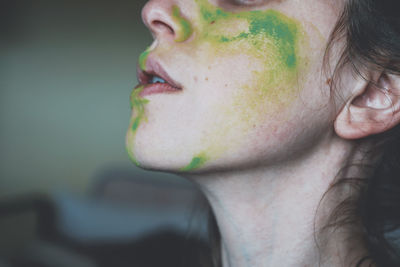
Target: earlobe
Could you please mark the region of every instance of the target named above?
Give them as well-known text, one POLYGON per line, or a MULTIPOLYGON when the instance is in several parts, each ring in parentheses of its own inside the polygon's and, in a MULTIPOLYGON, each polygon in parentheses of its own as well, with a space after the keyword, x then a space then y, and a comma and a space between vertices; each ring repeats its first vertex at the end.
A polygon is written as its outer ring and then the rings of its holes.
POLYGON ((357 139, 381 133, 394 127, 400 122, 400 77, 395 75, 388 75, 383 72, 377 80, 363 83, 360 93, 349 99, 337 116, 335 122, 335 132, 341 137, 347 139, 357 139))

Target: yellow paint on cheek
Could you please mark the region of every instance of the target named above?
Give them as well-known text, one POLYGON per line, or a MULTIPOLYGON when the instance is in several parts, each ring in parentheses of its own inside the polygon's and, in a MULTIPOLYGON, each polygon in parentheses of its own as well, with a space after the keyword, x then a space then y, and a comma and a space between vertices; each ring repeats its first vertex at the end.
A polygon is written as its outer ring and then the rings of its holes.
POLYGON ((247 66, 237 66, 251 72, 251 79, 247 79, 244 83, 231 85, 235 89, 233 101, 221 109, 227 121, 215 127, 215 138, 208 138, 204 142, 209 144, 212 139, 212 144, 208 146, 202 154, 207 153, 209 159, 217 157, 227 149, 224 138, 232 129, 237 130, 248 131, 253 125, 262 124, 266 117, 272 114, 283 111, 295 100, 302 82, 301 78, 306 70, 307 62, 305 55, 308 46, 306 34, 302 28, 301 23, 275 10, 260 10, 237 12, 229 12, 211 4, 206 0, 194 0, 197 4, 199 13, 195 23, 194 30, 196 37, 193 41, 193 50, 198 52, 197 57, 207 64, 240 54, 246 56, 248 61, 239 63, 247 66))
POLYGON ((255 73, 253 81, 257 80, 261 80, 262 88, 266 91, 274 90, 276 85, 284 82, 291 85, 294 81, 297 73, 303 62, 299 54, 300 45, 305 39, 300 23, 295 20, 290 18, 275 10, 268 10, 262 11, 258 10, 233 13, 212 5, 206 0, 196 0, 200 12, 197 31, 201 33, 197 41, 209 43, 215 52, 210 51, 210 56, 219 57, 221 52, 226 55, 232 55, 240 53, 248 55, 250 60, 253 60, 255 65, 260 65, 255 73))

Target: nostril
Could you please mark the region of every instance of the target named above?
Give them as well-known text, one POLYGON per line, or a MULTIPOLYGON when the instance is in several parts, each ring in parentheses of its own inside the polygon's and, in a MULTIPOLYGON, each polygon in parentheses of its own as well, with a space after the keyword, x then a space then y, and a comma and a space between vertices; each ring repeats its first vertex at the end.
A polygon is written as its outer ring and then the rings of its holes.
POLYGON ((159 20, 153 20, 151 24, 153 28, 158 30, 159 31, 163 32, 166 31, 171 34, 175 34, 175 33, 172 27, 165 23, 159 20))
POLYGON ((166 39, 170 41, 173 40, 176 42, 181 42, 185 41, 190 38, 193 30, 192 26, 187 18, 186 18, 188 14, 183 14, 179 6, 177 5, 171 5, 170 1, 154 0, 150 0, 145 6, 142 11, 143 20, 152 33, 153 37, 159 39, 166 39))

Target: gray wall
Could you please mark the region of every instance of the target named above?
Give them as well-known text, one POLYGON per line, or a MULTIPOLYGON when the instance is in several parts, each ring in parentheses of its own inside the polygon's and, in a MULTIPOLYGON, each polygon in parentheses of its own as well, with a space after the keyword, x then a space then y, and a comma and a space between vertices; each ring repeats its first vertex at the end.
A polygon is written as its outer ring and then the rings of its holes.
POLYGON ((68 0, 34 1, 11 0, 3 2, 1 7, 0 76, 0 196, 36 191, 56 190, 60 188, 80 192, 84 192, 97 174, 108 168, 124 168, 132 170, 133 175, 162 177, 162 175, 143 172, 130 163, 125 151, 124 140, 130 114, 129 105, 129 95, 136 82, 135 70, 138 56, 151 42, 151 36, 140 20, 140 10, 145 0, 117 1, 72 1, 68 0))

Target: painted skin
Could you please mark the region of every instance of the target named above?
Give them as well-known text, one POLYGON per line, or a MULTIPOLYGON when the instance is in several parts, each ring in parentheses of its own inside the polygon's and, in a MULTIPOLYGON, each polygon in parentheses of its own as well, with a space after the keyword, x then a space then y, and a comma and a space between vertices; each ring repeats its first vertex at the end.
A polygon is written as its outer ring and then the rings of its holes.
POLYGON ((183 42, 190 38, 193 32, 192 26, 190 22, 183 17, 181 16, 181 12, 178 6, 173 6, 172 9, 172 17, 175 22, 180 26, 175 34, 176 34, 175 42, 183 42))
MULTIPOLYGON (((145 86, 139 86, 133 90, 130 96, 130 106, 132 110, 134 110, 135 114, 136 115, 131 118, 130 126, 130 130, 128 132, 129 135, 131 135, 128 142, 127 148, 132 147, 133 143, 132 142, 134 141, 136 133, 139 127, 142 122, 147 120, 144 107, 150 101, 146 99, 141 97, 140 98, 140 94, 144 87, 145 86)), ((138 166, 140 166, 139 162, 137 161, 135 156, 133 152, 133 150, 127 149, 130 159, 138 166)))
MULTIPOLYGON (((226 107, 224 111, 228 117, 232 117, 235 124, 240 123, 241 131, 246 132, 252 125, 259 124, 268 112, 265 108, 265 103, 271 102, 278 106, 287 105, 295 98, 295 90, 300 87, 299 73, 306 70, 307 61, 301 55, 300 49, 307 46, 305 35, 299 22, 286 16, 275 10, 232 12, 224 10, 211 4, 206 0, 195 0, 199 11, 197 18, 193 20, 193 24, 181 16, 181 12, 177 6, 172 7, 172 17, 179 26, 176 35, 175 42, 182 43, 188 40, 195 34, 190 43, 194 51, 207 51, 206 55, 199 56, 206 64, 216 58, 223 57, 241 53, 251 59, 252 65, 248 67, 256 69, 252 72, 252 78, 250 83, 240 85, 241 89, 236 95, 233 105, 226 107)), ((179 170, 185 172, 198 169, 211 160, 216 158, 226 150, 218 139, 223 137, 225 132, 229 131, 231 124, 229 123, 214 131, 216 137, 211 145, 205 142, 204 150, 196 154, 188 164, 179 170)), ((139 66, 145 70, 147 57, 151 51, 147 49, 139 58, 139 66)), ((272 107, 269 112, 274 112, 272 107)))
POLYGON ((205 164, 207 162, 208 158, 207 154, 203 153, 198 155, 197 155, 193 157, 192 161, 186 166, 180 169, 180 171, 185 172, 194 170, 199 168, 205 164))
POLYGON ((146 68, 146 65, 147 59, 150 53, 150 48, 147 48, 145 51, 140 54, 139 59, 139 67, 143 70, 147 69, 146 68))

